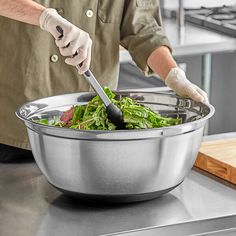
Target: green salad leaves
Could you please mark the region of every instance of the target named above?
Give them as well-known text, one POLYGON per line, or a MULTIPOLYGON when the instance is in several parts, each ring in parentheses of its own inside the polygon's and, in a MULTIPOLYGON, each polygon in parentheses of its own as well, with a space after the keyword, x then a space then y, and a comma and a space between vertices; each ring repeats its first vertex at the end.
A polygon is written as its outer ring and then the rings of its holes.
MULTIPOLYGON (((102 102, 99 96, 95 96, 87 105, 80 105, 74 106, 70 109, 64 112, 63 113, 59 120, 55 119, 51 121, 46 119, 42 119, 37 121, 38 123, 43 124, 64 127, 68 127, 73 129, 94 130, 115 130, 116 126, 108 120, 105 107, 102 102)), ((104 90, 113 103, 120 108, 123 114, 123 118, 126 125, 126 129, 142 129, 155 128, 174 125, 181 124, 181 119, 179 118, 164 117, 149 108, 149 107, 138 104, 138 102, 128 97, 123 97, 118 100, 115 99, 116 95, 107 87, 105 87, 104 90)))

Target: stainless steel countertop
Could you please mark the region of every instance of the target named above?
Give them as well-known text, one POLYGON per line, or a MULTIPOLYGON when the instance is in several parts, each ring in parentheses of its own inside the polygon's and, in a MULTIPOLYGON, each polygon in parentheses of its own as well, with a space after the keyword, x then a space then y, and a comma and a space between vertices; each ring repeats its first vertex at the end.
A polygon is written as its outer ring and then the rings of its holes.
MULTIPOLYGON (((173 54, 175 57, 179 57, 191 55, 199 55, 207 53, 231 52, 236 50, 236 39, 232 37, 212 31, 205 29, 199 27, 189 23, 185 23, 185 29, 180 33, 177 23, 175 19, 164 19, 163 23, 165 30, 165 32, 169 39, 172 45, 173 49, 173 54)), ((132 60, 129 54, 125 49, 120 52, 120 62, 122 63, 127 62, 132 60)))
MULTIPOLYGON (((152 231, 156 229, 166 230, 171 233, 170 229, 175 230, 173 235, 190 235, 188 234, 178 234, 175 227, 181 223, 181 229, 184 229, 186 222, 191 222, 193 228, 202 229, 204 224, 200 227, 193 224, 199 220, 203 220, 207 222, 217 217, 230 216, 231 221, 226 217, 227 222, 234 223, 236 218, 231 216, 236 216, 236 187, 217 178, 195 169, 190 172, 183 183, 178 187, 169 193, 159 198, 149 201, 134 204, 114 205, 107 206, 91 205, 80 202, 73 201, 62 194, 49 185, 34 162, 22 163, 0 164, 0 236, 49 236, 100 235, 135 230, 121 235, 158 235, 141 231, 135 231, 139 229, 147 228, 152 231)), ((227 137, 236 137, 236 133, 205 137, 205 139, 217 139, 227 137)), ((221 225, 214 220, 213 226, 217 228, 221 225)), ((234 235, 235 231, 227 231, 227 235, 234 235)))

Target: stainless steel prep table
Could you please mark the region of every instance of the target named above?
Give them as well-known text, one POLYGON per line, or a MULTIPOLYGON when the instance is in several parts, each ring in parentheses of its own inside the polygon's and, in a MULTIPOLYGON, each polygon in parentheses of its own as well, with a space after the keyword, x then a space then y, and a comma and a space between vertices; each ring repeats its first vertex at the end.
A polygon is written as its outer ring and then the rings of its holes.
MULTIPOLYGON (((204 175, 196 170, 192 170, 182 184, 171 192, 159 198, 150 201, 132 204, 100 206, 74 201, 66 197, 47 183, 34 162, 22 163, 0 164, 0 236, 48 236, 81 235, 83 236, 112 234, 121 235, 176 235, 195 235, 198 233, 208 232, 214 230, 219 232, 214 235, 235 235, 236 231, 236 187, 211 176, 204 175), (217 230, 226 230, 224 233, 217 230), (130 232, 122 233, 126 231, 130 232)), ((229 137, 236 137, 235 133, 204 137, 207 139, 215 139, 229 137)))

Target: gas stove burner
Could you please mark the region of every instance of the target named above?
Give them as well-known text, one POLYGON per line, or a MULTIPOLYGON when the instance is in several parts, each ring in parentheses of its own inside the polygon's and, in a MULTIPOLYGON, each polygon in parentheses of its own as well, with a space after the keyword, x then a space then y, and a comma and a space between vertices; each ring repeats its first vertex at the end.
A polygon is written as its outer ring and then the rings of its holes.
POLYGON ((203 7, 196 9, 185 9, 186 15, 186 21, 190 22, 194 24, 202 26, 203 28, 210 29, 226 34, 231 36, 236 37, 236 26, 235 28, 236 22, 236 4, 234 5, 230 5, 228 6, 224 5, 221 7, 215 7, 211 8, 203 7))
POLYGON ((211 15, 211 17, 212 19, 221 21, 226 20, 231 20, 235 19, 236 16, 233 14, 215 14, 211 15))
POLYGON ((236 31, 236 21, 234 22, 229 22, 231 23, 226 22, 222 23, 226 25, 228 24, 232 29, 234 27, 236 31))
POLYGON ((230 10, 232 13, 236 13, 236 4, 234 5, 230 8, 230 10))
POLYGON ((215 14, 230 14, 231 13, 231 9, 227 6, 225 5, 221 7, 214 8, 213 11, 215 14))
POLYGON ((190 9, 185 9, 185 12, 188 14, 192 14, 205 15, 203 16, 210 15, 212 13, 212 9, 209 9, 202 7, 199 9, 192 9, 188 8, 190 9))
POLYGON ((222 7, 212 8, 210 13, 207 15, 205 16, 213 16, 211 17, 217 20, 219 20, 227 18, 229 16, 233 17, 231 16, 233 15, 229 7, 225 6, 222 7))

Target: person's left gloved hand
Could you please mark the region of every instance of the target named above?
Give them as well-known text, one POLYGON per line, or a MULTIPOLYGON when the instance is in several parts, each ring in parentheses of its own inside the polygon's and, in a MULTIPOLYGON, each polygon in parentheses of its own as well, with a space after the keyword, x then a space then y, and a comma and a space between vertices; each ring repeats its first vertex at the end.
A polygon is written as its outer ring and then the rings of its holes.
POLYGON ((210 103, 209 102, 206 92, 205 92, 196 85, 190 82, 186 77, 185 72, 181 69, 177 67, 173 68, 172 68, 168 74, 165 80, 165 84, 169 87, 177 94, 183 97, 188 97, 198 102, 210 103))

